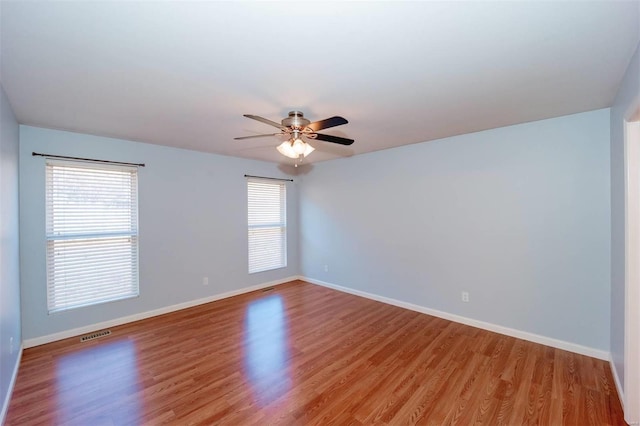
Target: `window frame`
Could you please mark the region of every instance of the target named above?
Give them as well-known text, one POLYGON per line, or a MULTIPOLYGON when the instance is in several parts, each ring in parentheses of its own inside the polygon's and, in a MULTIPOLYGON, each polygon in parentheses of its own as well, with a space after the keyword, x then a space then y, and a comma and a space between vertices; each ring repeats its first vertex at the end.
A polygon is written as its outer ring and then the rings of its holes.
MULTIPOLYGON (((139 273, 139 224, 138 167, 134 166, 96 163, 85 161, 47 158, 45 162, 45 253, 47 310, 49 315, 77 309, 136 297, 140 296, 139 273), (96 180, 109 179, 108 174, 116 176, 119 188, 109 186, 108 189, 116 189, 117 199, 109 198, 106 191, 96 195, 94 200, 87 201, 87 194, 93 195, 90 180, 91 173, 96 180), (118 215, 119 220, 117 226, 107 224, 113 217, 105 209, 109 199, 113 203, 123 203, 118 207, 122 211, 118 215), (76 176, 63 184, 62 173, 83 174, 85 181, 76 176), (65 291, 83 293, 76 302, 71 301, 72 297, 63 296, 65 291), (117 261, 104 266, 101 255, 112 255, 117 261), (74 203, 69 196, 74 192, 85 196, 84 200, 74 203), (84 280, 86 284, 78 284, 79 278, 92 271, 92 278, 84 280), (77 225, 66 225, 79 215, 83 215, 77 225), (101 279, 114 280, 109 285, 97 284, 101 279), (60 274, 61 268, 68 268, 69 273, 60 274), (71 267, 70 259, 76 260, 76 268, 71 267), (91 259, 93 265, 87 266, 86 259, 91 259)), ((107 188, 108 180, 102 187, 94 183, 94 188, 107 188)))
MULTIPOLYGON (((287 186, 284 180, 258 178, 259 177, 247 177, 247 223, 248 273, 252 274, 286 268, 288 263, 288 246, 287 242, 288 238, 287 221, 287 186), (275 208, 268 213, 271 215, 279 215, 279 220, 275 221, 270 221, 264 217, 256 219, 254 215, 259 212, 251 211, 257 200, 252 198, 252 185, 254 192, 257 191, 256 186, 262 186, 269 189, 275 193, 276 188, 279 195, 278 214, 275 208), (268 260, 268 256, 262 256, 254 251, 256 243, 261 238, 269 238, 264 236, 261 237, 254 235, 261 230, 266 231, 271 231, 280 229, 279 236, 272 239, 280 241, 279 254, 277 257, 272 257, 271 261, 268 260), (256 237, 254 240, 252 246, 252 236, 256 237), (260 223, 252 223, 252 217, 254 222, 260 223), (277 258, 278 262, 273 261, 277 258)), ((270 243, 265 244, 263 239, 262 253, 270 243)))

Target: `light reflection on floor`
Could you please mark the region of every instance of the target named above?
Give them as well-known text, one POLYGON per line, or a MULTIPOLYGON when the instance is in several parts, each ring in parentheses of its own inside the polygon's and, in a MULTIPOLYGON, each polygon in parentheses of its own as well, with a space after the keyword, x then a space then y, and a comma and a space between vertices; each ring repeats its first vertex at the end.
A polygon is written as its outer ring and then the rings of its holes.
POLYGON ((288 343, 288 329, 285 317, 282 299, 279 295, 273 295, 250 303, 246 311, 245 324, 245 367, 248 378, 253 387, 255 402, 262 406, 267 405, 286 393, 291 388, 291 380, 288 365, 289 352, 288 343))
POLYGON ((72 353, 58 360, 56 366, 56 381, 59 410, 57 424, 93 424, 136 424, 136 420, 141 417, 140 406, 137 395, 138 391, 138 375, 135 344, 127 339, 91 347, 81 351, 72 353), (83 413, 92 411, 91 417, 83 416, 83 413))

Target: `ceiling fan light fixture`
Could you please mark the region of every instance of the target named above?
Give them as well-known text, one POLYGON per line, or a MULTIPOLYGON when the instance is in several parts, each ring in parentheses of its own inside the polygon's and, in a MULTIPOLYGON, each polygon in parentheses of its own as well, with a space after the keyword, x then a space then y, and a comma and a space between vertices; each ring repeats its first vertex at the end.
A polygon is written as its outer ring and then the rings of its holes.
POLYGON ((306 145, 305 152, 304 150, 303 156, 306 157, 310 154, 316 149, 309 144, 307 143, 304 145, 306 145))
POLYGON ((306 157, 310 154, 316 149, 309 144, 305 143, 302 139, 298 138, 294 140, 289 140, 284 142, 277 147, 277 150, 283 155, 289 158, 296 159, 300 158, 300 156, 306 157))
POLYGON ((277 147, 278 151, 283 155, 289 158, 296 159, 299 157, 299 154, 295 152, 290 141, 286 141, 277 147))
POLYGON ((292 143, 291 145, 293 150, 296 154, 301 155, 305 153, 306 149, 306 144, 302 139, 298 138, 296 138, 292 143))

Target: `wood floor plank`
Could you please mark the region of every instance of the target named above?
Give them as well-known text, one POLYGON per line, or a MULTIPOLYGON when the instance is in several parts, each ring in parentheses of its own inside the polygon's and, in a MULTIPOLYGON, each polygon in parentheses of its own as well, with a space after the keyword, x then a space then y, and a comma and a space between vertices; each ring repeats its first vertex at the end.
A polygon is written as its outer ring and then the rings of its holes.
POLYGON ((623 415, 609 367, 606 362, 459 324, 295 280, 266 291, 259 291, 112 328, 112 335, 80 344, 78 337, 25 350, 6 419, 6 425, 354 425, 528 425, 624 425, 623 415))

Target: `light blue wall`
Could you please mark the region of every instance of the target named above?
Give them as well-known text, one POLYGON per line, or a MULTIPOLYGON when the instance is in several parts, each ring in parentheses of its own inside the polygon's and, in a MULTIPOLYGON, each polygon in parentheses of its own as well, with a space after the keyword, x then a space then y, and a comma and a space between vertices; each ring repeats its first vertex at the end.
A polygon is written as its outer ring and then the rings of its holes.
POLYGON ((300 181, 300 251, 302 276, 450 313, 608 352, 610 308, 609 109, 590 112, 443 139, 317 164, 300 181), (462 290, 470 292, 471 303, 461 303, 462 290))
POLYGON ((611 171, 611 266, 611 340, 610 345, 612 357, 618 378, 624 389, 624 340, 625 326, 624 321, 625 299, 625 198, 624 175, 624 125, 625 115, 629 113, 633 105, 637 107, 640 100, 640 46, 639 44, 626 72, 610 111, 610 117, 611 127, 610 131, 611 171))
POLYGON ((288 184, 288 268, 250 275, 247 271, 247 211, 245 174, 279 177, 286 177, 274 164, 141 143, 31 127, 20 126, 20 198, 21 218, 20 229, 22 284, 23 338, 30 339, 211 296, 292 276, 298 275, 297 195, 296 182, 288 184), (146 167, 139 170, 139 228, 140 297, 48 315, 46 303, 44 158, 31 156, 33 151, 61 155, 146 163, 146 167), (202 285, 204 276, 209 278, 209 286, 202 285))
POLYGON ((19 246, 19 209, 18 151, 19 141, 19 127, 3 88, 0 86, 0 396, 0 424, 8 403, 8 390, 18 359, 19 349, 21 342, 20 303, 19 246), (13 338, 13 349, 9 343, 13 338))

